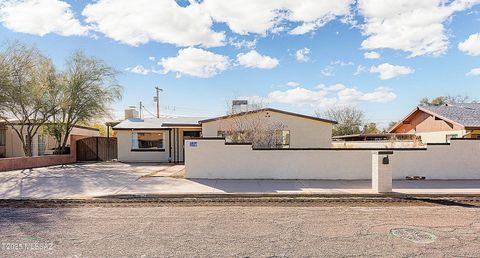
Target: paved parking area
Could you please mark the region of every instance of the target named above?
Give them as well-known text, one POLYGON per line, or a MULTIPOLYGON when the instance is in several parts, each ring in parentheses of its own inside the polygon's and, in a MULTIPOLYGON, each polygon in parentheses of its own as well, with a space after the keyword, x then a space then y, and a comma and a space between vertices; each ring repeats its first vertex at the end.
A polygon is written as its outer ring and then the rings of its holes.
MULTIPOLYGON (((210 194, 233 193, 296 193, 329 194, 372 194, 370 180, 218 180, 173 178, 174 174, 183 169, 183 166, 166 164, 147 164, 141 163, 135 164, 113 163, 86 163, 6 172, 0 172, 0 199, 23 198, 73 198, 94 197, 111 195, 176 194, 185 194, 206 193, 210 194)), ((410 194, 480 194, 480 180, 437 180, 411 181, 399 180, 394 182, 394 192, 410 194)))

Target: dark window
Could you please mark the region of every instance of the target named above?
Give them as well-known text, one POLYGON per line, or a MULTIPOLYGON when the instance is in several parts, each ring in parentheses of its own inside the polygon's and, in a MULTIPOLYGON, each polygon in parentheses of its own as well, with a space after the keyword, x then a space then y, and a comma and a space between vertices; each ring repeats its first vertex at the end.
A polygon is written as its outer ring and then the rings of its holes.
POLYGON ((184 131, 184 138, 196 138, 201 137, 201 132, 199 131, 184 131))
POLYGON ((163 143, 163 133, 132 133, 132 149, 162 149, 164 148, 163 143))

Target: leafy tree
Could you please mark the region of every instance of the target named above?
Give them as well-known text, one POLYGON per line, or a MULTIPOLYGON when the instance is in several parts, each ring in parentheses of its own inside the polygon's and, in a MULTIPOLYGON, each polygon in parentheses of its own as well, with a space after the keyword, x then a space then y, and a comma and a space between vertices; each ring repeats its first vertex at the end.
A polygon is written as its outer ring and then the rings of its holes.
POLYGON ((435 98, 434 98, 431 100, 430 100, 427 98, 426 97, 420 100, 420 106, 439 106, 444 105, 446 104, 446 100, 444 96, 440 96, 435 98))
POLYGON ((368 134, 375 134, 380 133, 380 131, 377 127, 377 124, 373 122, 371 122, 364 125, 363 132, 361 133, 368 134))
POLYGON ((82 51, 77 51, 67 59, 65 71, 60 74, 59 83, 59 99, 61 99, 58 112, 53 116, 52 123, 48 125, 48 131, 56 138, 57 144, 57 152, 64 153, 68 138, 74 126, 80 123, 87 124, 96 119, 102 118, 109 115, 109 105, 115 101, 121 99, 121 87, 118 85, 116 77, 117 72, 102 61, 85 55, 82 51))
POLYGON ((17 42, 7 45, 0 53, 0 119, 4 121, 17 135, 21 142, 25 156, 33 156, 32 144, 33 138, 56 111, 57 95, 57 82, 55 70, 51 61, 46 57, 41 54, 37 48, 27 46, 17 42))
POLYGON ((339 122, 333 128, 332 132, 333 136, 339 136, 344 135, 357 134, 361 133, 361 129, 364 122, 364 112, 354 107, 347 106, 328 108, 325 112, 321 113, 317 111, 316 114, 319 117, 324 117, 339 122))
MULTIPOLYGON (((99 135, 103 137, 106 137, 107 135, 107 126, 103 123, 97 122, 93 122, 95 123, 86 124, 84 125, 93 128, 99 129, 99 135)), ((113 135, 113 130, 109 130, 110 136, 111 138, 113 135)))

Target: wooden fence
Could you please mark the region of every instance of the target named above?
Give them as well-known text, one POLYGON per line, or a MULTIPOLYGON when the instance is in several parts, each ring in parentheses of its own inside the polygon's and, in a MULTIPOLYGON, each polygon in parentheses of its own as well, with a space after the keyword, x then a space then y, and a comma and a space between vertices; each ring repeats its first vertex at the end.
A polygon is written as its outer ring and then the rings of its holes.
POLYGON ((77 161, 107 161, 112 160, 117 158, 117 142, 116 138, 98 137, 91 137, 82 139, 77 142, 77 161))

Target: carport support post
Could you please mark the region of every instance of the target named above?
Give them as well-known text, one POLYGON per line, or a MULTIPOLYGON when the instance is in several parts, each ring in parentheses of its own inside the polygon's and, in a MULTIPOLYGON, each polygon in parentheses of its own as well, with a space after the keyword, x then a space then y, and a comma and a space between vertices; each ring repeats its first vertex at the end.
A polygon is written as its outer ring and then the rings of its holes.
POLYGON ((372 151, 372 190, 376 193, 387 193, 392 192, 392 168, 389 155, 393 155, 393 151, 372 151))

